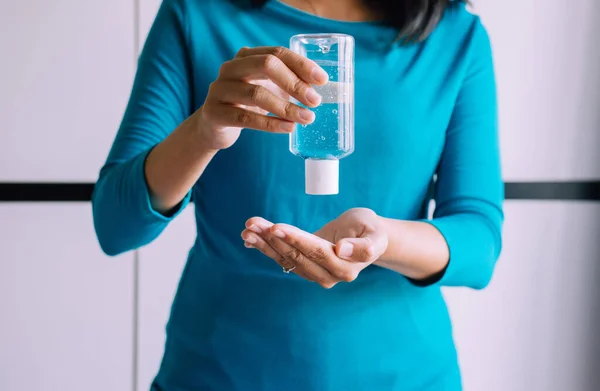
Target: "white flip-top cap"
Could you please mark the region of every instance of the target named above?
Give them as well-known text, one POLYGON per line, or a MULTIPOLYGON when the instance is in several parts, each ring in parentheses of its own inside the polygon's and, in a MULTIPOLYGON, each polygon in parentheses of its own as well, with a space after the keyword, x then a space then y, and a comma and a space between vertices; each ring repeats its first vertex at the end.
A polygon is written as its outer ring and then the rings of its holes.
POLYGON ((317 160, 307 159, 305 162, 305 188, 306 194, 313 195, 333 195, 339 193, 339 160, 335 159, 331 160, 317 160))

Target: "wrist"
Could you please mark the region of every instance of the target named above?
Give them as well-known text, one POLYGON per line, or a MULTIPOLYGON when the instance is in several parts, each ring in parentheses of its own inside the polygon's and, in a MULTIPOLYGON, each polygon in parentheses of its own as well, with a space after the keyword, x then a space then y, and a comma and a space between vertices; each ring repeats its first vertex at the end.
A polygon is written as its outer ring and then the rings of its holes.
POLYGON ((403 238, 408 237, 403 233, 407 229, 405 221, 386 218, 378 215, 377 217, 380 225, 385 232, 388 239, 388 245, 385 252, 375 263, 385 264, 392 262, 398 264, 403 262, 404 256, 404 251, 405 247, 403 238))
POLYGON ((388 219, 382 219, 382 224, 388 235, 388 248, 376 263, 379 266, 393 270, 413 280, 426 280, 432 276, 442 275, 449 262, 449 250, 444 238, 438 230, 430 224, 425 222, 388 219))
POLYGON ((201 108, 188 118, 189 122, 186 127, 193 140, 192 141, 195 149, 204 156, 215 156, 221 149, 215 146, 214 137, 210 127, 203 118, 202 113, 202 108, 201 108))

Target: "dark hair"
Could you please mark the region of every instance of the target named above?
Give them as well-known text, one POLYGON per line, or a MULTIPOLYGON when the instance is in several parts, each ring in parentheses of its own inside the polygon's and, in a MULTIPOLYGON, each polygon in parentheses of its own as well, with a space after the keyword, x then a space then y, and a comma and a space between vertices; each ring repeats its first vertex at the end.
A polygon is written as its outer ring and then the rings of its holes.
MULTIPOLYGON (((418 42, 426 39, 436 27, 441 19, 447 7, 455 3, 462 3, 469 4, 469 0, 361 0, 380 17, 383 23, 399 30, 398 39, 406 43, 414 42, 418 42)), ((253 6, 260 7, 271 0, 251 0, 253 6)))

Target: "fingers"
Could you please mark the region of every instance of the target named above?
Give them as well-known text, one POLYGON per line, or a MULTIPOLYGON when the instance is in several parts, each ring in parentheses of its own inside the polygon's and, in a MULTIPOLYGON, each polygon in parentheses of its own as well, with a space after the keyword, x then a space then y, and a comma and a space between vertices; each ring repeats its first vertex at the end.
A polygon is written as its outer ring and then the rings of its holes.
POLYGON ((234 80, 246 82, 256 79, 269 79, 287 93, 298 101, 309 107, 317 107, 321 102, 321 97, 309 84, 321 85, 328 81, 328 75, 314 62, 285 48, 273 47, 259 47, 261 48, 242 49, 234 59, 223 64, 219 76, 220 80, 234 80))
MULTIPOLYGON (((246 248, 253 248, 258 250, 266 256, 276 261, 282 268, 291 269, 296 265, 285 259, 266 242, 260 235, 256 233, 257 227, 252 227, 252 229, 247 229, 242 232, 242 238, 244 239, 246 248)), ((313 281, 309 275, 308 275, 302 270, 296 267, 292 271, 308 281, 313 281)))
POLYGON ((315 235, 313 235, 296 227, 285 224, 277 224, 271 227, 271 232, 277 233, 276 236, 285 240, 289 244, 295 247, 304 254, 308 256, 311 255, 316 259, 324 258, 333 253, 334 245, 330 242, 315 235), (331 251, 325 251, 326 247, 331 251), (314 255, 313 252, 317 252, 314 255))
POLYGON ((269 79, 284 91, 297 100, 310 107, 317 107, 321 102, 321 98, 311 86, 300 78, 279 59, 271 55, 257 55, 233 60, 222 64, 219 80, 233 80, 247 82, 256 79, 269 79))
POLYGON ((328 289, 332 287, 340 281, 321 265, 320 260, 324 259, 329 256, 334 256, 333 251, 329 251, 327 255, 327 250, 323 248, 315 248, 313 253, 315 257, 311 257, 307 256, 297 248, 288 244, 283 238, 278 236, 280 232, 276 230, 268 230, 263 236, 270 245, 288 262, 296 266, 300 270, 305 272, 311 280, 316 282, 328 289))
MULTIPOLYGON (((315 235, 310 234, 304 231, 292 226, 284 224, 277 224, 271 227, 270 232, 289 248, 291 248, 302 256, 303 259, 307 259, 327 270, 328 274, 337 282, 343 281, 348 282, 354 281, 357 277, 362 268, 361 264, 347 262, 339 258, 335 252, 335 246, 331 243, 315 235)), ((274 246, 277 251, 279 250, 274 246)))
MULTIPOLYGON (((208 129, 212 137, 229 128, 245 128, 277 133, 290 133, 294 131, 296 123, 309 124, 315 120, 315 115, 312 111, 291 102, 290 98, 307 107, 317 107, 322 101, 322 97, 310 86, 327 84, 329 78, 326 72, 312 61, 285 48, 277 47, 242 48, 235 58, 222 64, 217 80, 211 84, 205 101, 201 109, 203 129, 208 129)), ((231 145, 232 141, 221 142, 218 148, 225 148, 231 145)), ((235 131, 230 138, 235 142, 235 131)))
MULTIPOLYGON (((315 262, 315 260, 307 257, 300 251, 287 243, 277 236, 277 232, 273 230, 273 224, 261 218, 256 217, 249 220, 246 225, 248 230, 257 233, 272 249, 276 251, 283 263, 277 262, 284 267, 289 268, 291 265, 296 266, 295 272, 311 281, 316 282, 326 288, 331 288, 339 281, 333 276, 322 266, 315 262)), ((334 256, 331 243, 329 243, 330 249, 330 256, 334 256)))
POLYGON ((266 255, 273 259, 280 265, 285 268, 295 267, 293 272, 309 281, 318 283, 324 288, 329 289, 336 285, 340 280, 331 275, 327 270, 312 260, 305 257, 301 252, 287 244, 275 235, 271 230, 273 224, 261 218, 256 217, 249 220, 246 224, 246 229, 242 234, 242 238, 252 238, 255 243, 245 245, 256 248, 266 255))
POLYGON ((227 105, 206 105, 203 110, 203 114, 206 119, 219 126, 245 128, 265 131, 273 133, 291 133, 295 128, 295 123, 279 118, 265 115, 241 108, 227 105))
POLYGON ((289 101, 290 97, 288 93, 287 93, 282 90, 270 80, 266 79, 262 80, 257 80, 249 82, 252 84, 260 85, 264 87, 275 94, 277 96, 285 100, 285 101, 289 101))
POLYGON ((302 79, 306 82, 310 84, 322 85, 328 82, 329 78, 327 73, 313 61, 284 47, 262 47, 248 48, 246 47, 241 49, 236 56, 236 58, 242 58, 259 55, 270 55, 278 58, 291 70, 302 79))
POLYGON ((336 243, 335 249, 337 256, 343 259, 363 263, 371 263, 377 260, 385 251, 387 247, 387 236, 375 232, 364 233, 360 238, 346 238, 341 240, 336 243))
POLYGON ((217 81, 210 87, 214 89, 213 98, 218 99, 221 103, 234 104, 240 104, 248 106, 256 106, 273 114, 282 119, 303 124, 309 124, 313 122, 315 118, 315 114, 310 110, 301 107, 277 96, 271 91, 263 86, 236 81, 217 81))

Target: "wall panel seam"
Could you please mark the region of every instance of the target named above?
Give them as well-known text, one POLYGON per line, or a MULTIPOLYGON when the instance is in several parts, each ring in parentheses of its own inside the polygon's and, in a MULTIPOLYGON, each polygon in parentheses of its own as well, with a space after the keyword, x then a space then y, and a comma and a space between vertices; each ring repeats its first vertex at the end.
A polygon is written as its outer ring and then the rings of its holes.
MULTIPOLYGON (((133 296, 133 317, 132 364, 132 391, 138 391, 139 387, 139 336, 140 332, 139 328, 140 308, 140 249, 134 250, 134 255, 133 296)), ((137 71, 137 67, 140 44, 140 31, 141 7, 140 0, 133 0, 133 54, 132 58, 133 62, 134 78, 137 71)))

